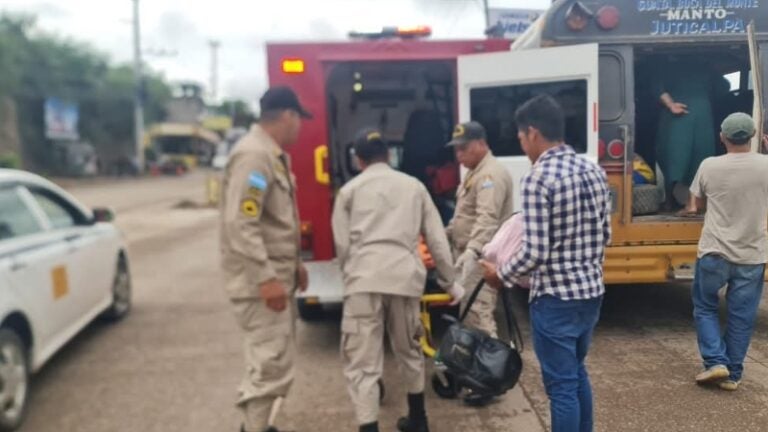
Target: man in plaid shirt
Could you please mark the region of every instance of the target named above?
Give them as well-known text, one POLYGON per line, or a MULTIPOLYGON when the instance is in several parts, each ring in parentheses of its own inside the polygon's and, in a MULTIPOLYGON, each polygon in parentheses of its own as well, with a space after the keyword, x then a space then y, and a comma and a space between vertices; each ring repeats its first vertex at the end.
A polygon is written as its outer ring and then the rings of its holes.
POLYGON ((513 286, 522 276, 531 275, 530 313, 535 351, 541 365, 544 384, 550 400, 553 432, 591 432, 593 428, 592 391, 584 362, 598 318, 604 292, 603 271, 605 248, 610 239, 610 201, 606 175, 598 165, 576 154, 572 148, 564 143, 565 119, 559 104, 549 96, 538 96, 525 104, 515 113, 521 146, 533 163, 532 171, 522 180, 522 191, 525 232, 522 249, 513 260, 497 267, 483 261, 487 283, 494 287, 513 286))

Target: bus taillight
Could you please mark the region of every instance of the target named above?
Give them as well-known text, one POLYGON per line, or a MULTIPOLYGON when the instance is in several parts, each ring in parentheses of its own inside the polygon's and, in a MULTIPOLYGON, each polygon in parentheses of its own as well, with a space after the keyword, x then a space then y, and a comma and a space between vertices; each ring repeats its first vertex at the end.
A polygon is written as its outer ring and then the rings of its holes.
POLYGON ((597 23, 600 28, 607 31, 615 29, 618 25, 620 20, 620 13, 618 9, 614 6, 605 6, 599 9, 597 13, 597 23))
POLYGON ((593 18, 594 14, 589 8, 579 1, 577 1, 566 11, 566 23, 569 29, 573 31, 581 31, 585 29, 590 19, 593 18))
POLYGON ((607 152, 610 158, 614 159, 618 159, 623 158, 625 150, 625 145, 623 141, 617 140, 613 140, 608 144, 607 148, 607 152))

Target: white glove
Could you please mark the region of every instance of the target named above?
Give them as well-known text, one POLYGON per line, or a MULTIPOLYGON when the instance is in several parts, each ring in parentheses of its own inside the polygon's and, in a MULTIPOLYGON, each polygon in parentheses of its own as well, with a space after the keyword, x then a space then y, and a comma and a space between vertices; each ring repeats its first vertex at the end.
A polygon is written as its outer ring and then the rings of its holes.
POLYGON ((450 287, 445 290, 451 295, 452 299, 449 305, 453 306, 458 305, 462 300, 465 294, 465 290, 462 286, 457 283, 455 283, 450 287))

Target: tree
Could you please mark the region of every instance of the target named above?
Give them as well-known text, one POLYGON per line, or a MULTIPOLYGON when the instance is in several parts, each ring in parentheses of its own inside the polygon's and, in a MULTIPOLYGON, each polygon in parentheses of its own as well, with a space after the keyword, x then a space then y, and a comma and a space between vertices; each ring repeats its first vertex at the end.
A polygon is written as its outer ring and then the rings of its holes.
POLYGON ((239 100, 224 100, 220 106, 213 108, 217 115, 229 116, 233 118, 233 126, 238 127, 249 127, 257 118, 246 101, 239 100))

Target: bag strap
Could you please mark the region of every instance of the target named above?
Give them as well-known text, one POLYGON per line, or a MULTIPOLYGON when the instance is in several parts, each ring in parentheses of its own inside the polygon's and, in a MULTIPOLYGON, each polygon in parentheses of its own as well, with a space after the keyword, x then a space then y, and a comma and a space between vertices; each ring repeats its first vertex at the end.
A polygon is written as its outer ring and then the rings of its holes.
POLYGON ((514 345, 518 352, 523 353, 523 339, 521 331, 512 308, 512 302, 510 298, 511 291, 509 291, 505 288, 503 288, 499 294, 502 298, 504 312, 507 323, 508 336, 510 340, 514 345))
MULTIPOLYGON (((514 345, 518 352, 523 352, 523 339, 521 331, 512 308, 512 303, 509 297, 511 291, 508 288, 504 287, 499 290, 499 294, 502 298, 504 312, 507 324, 507 328, 509 339, 514 345)), ((477 284, 469 298, 464 308, 459 317, 458 322, 463 322, 486 282, 482 278, 477 284)))
POLYGON ((479 294, 485 282, 482 278, 476 286, 474 290, 468 300, 464 309, 461 314, 459 318, 459 322, 463 322, 466 317, 479 294))

